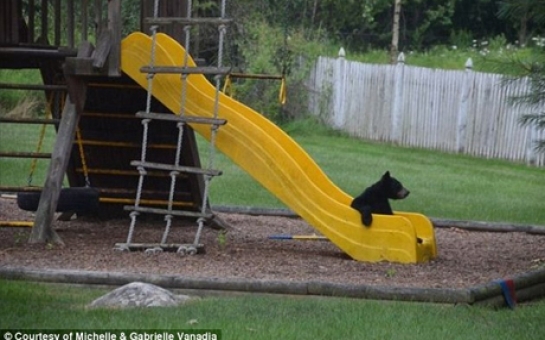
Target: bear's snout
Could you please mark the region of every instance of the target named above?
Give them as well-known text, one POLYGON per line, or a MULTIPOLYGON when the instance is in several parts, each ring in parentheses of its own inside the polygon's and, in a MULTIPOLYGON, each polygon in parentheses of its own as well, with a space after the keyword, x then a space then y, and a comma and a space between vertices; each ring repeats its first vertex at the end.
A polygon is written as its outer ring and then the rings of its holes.
POLYGON ((400 199, 404 199, 405 198, 410 194, 410 191, 406 189, 402 189, 402 190, 398 192, 398 196, 400 199))

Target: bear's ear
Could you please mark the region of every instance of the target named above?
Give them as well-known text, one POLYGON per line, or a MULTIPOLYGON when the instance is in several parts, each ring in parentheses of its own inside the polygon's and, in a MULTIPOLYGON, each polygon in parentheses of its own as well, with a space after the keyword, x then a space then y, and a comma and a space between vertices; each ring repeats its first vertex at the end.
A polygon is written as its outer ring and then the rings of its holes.
POLYGON ((386 171, 382 177, 384 179, 389 179, 390 177, 390 172, 388 171, 386 171))

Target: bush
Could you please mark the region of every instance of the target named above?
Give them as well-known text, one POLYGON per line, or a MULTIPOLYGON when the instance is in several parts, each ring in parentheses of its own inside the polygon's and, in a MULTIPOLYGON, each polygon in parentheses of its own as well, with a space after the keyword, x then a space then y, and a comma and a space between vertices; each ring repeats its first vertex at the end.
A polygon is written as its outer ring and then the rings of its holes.
POLYGON ((253 18, 242 24, 235 42, 237 50, 241 52, 241 61, 237 63, 246 74, 285 75, 287 90, 287 101, 285 105, 281 104, 279 100, 281 81, 277 80, 238 79, 234 80, 233 89, 236 99, 245 103, 268 118, 278 123, 285 122, 307 116, 307 92, 305 84, 313 64, 317 57, 324 52, 324 45, 320 41, 320 35, 316 33, 313 40, 307 40, 303 31, 289 31, 285 28, 271 26, 263 20, 253 18))

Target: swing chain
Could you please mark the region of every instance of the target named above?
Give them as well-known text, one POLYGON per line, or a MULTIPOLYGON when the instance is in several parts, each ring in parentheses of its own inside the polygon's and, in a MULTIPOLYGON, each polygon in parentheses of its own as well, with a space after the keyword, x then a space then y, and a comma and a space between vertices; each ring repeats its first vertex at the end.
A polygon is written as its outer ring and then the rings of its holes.
POLYGON ((76 134, 78 147, 79 152, 82 165, 83 172, 85 181, 85 185, 88 189, 91 185, 91 183, 89 177, 89 171, 87 165, 86 159, 83 147, 83 143, 79 126, 78 126, 76 130, 76 134))
MULTIPOLYGON (((40 152, 43 146, 43 142, 45 138, 46 128, 46 124, 42 124, 40 131, 40 135, 38 140, 38 144, 36 148, 36 153, 40 152)), ((33 158, 30 168, 29 173, 27 180, 28 187, 32 186, 33 176, 37 166, 37 158, 33 158)), ((47 102, 46 111, 46 119, 52 118, 52 114, 51 107, 53 99, 54 94, 52 93, 49 97, 47 102)))

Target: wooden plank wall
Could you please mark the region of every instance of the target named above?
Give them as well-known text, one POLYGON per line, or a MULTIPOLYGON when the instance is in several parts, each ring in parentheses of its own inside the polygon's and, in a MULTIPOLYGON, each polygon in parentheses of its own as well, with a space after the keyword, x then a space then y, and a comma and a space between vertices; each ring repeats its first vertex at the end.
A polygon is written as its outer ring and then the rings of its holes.
POLYGON ((405 65, 402 61, 396 65, 378 65, 347 61, 343 57, 335 58, 319 57, 309 78, 309 111, 327 121, 334 127, 345 131, 352 136, 364 139, 388 142, 410 147, 428 148, 449 152, 457 152, 480 157, 504 159, 541 166, 545 165, 545 155, 535 151, 535 140, 544 138, 545 133, 532 126, 521 126, 519 120, 522 114, 540 112, 544 107, 524 107, 509 104, 509 98, 517 94, 525 93, 529 88, 528 80, 524 79, 505 84, 501 75, 473 72, 469 60, 465 71, 433 69, 405 65))

